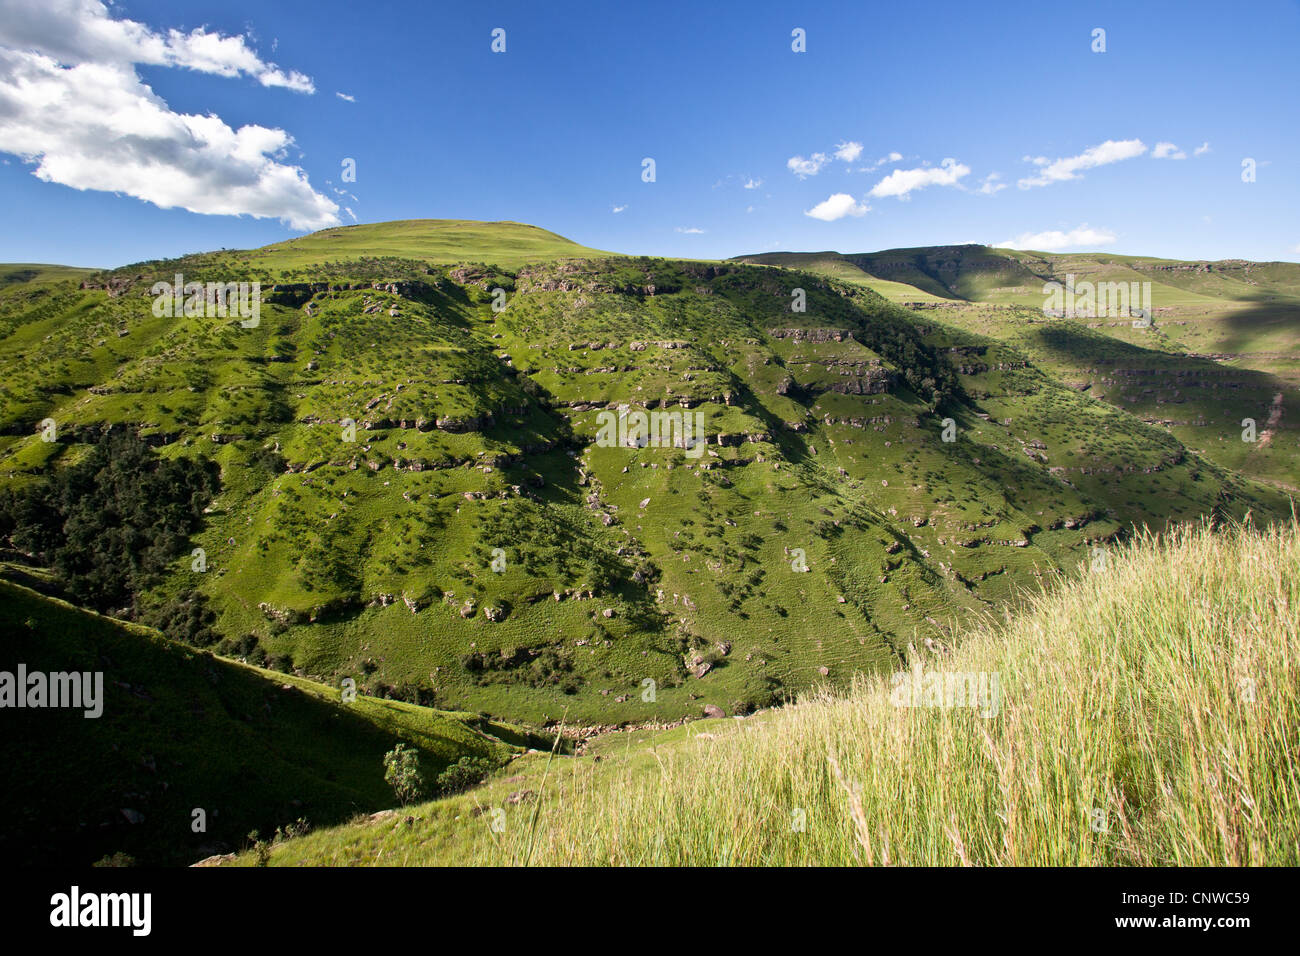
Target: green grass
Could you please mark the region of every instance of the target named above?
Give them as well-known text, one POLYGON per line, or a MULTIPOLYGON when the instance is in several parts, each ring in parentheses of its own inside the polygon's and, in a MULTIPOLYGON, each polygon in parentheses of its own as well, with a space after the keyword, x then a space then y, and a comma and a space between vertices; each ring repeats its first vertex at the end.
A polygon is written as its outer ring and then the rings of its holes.
POLYGON ((1085 565, 1065 586, 1035 595, 1019 615, 970 626, 951 655, 911 648, 907 665, 921 675, 998 674, 1001 692, 997 707, 901 706, 891 677, 861 678, 848 691, 814 693, 797 704, 741 721, 698 721, 672 730, 608 734, 577 758, 532 756, 513 765, 512 774, 461 797, 425 804, 399 819, 320 831, 273 848, 272 865, 848 865, 1035 866, 1296 865, 1300 860, 1300 767, 1294 735, 1300 723, 1300 617, 1300 535, 1296 527, 1209 529, 1202 523, 1112 549, 1100 571, 1085 565))
POLYGON ((94 274, 99 270, 58 265, 23 263, 0 264, 0 288, 20 284, 44 285, 48 283, 69 280, 79 280, 94 274))
POLYGON ((552 232, 522 223, 429 219, 338 227, 268 246, 256 251, 250 259, 254 264, 271 263, 278 267, 291 267, 320 262, 374 256, 385 256, 417 260, 432 264, 444 264, 471 261, 490 263, 506 268, 516 268, 526 263, 569 257, 605 256, 610 254, 580 245, 552 232))

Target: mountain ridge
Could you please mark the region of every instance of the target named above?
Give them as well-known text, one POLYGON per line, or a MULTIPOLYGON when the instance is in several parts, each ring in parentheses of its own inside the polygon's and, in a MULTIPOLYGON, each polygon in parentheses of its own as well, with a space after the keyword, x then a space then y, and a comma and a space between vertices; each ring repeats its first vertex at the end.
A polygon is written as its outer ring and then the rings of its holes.
MULTIPOLYGON (((1287 514, 1287 493, 1265 480, 1294 463, 1293 435, 1284 416, 1267 447, 1250 450, 1259 480, 1195 451, 1168 430, 1069 384, 1035 342, 1005 341, 964 314, 903 308, 860 283, 760 264, 570 255, 570 245, 532 264, 490 265, 495 250, 520 255, 516 225, 473 224, 484 244, 467 246, 455 221, 441 245, 419 247, 429 222, 398 228, 388 247, 335 239, 251 252, 227 250, 125 267, 84 280, 0 289, 0 484, 20 494, 82 458, 105 430, 136 434, 162 457, 193 457, 219 468, 222 485, 190 547, 204 550, 207 571, 180 554, 160 583, 136 595, 137 613, 188 622, 165 609, 196 589, 213 611, 222 648, 249 647, 331 684, 349 675, 373 689, 416 685, 448 709, 481 710, 541 725, 560 718, 605 724, 766 706, 818 683, 893 665, 917 633, 943 644, 964 612, 1014 603, 1019 589, 1053 578, 1130 528, 1211 514, 1287 514), (193 280, 261 280, 267 293, 257 329, 227 318, 152 315, 149 289, 179 271, 193 280), (607 447, 598 442, 601 412, 701 414, 708 445, 697 461, 672 447, 607 447), (38 425, 49 419, 58 435, 43 442, 38 425), (458 262, 433 263, 453 247, 458 262)), ((1022 327, 1079 335, 1072 323, 1033 323, 1022 327)), ((20 562, 42 563, 29 546, 20 562)))

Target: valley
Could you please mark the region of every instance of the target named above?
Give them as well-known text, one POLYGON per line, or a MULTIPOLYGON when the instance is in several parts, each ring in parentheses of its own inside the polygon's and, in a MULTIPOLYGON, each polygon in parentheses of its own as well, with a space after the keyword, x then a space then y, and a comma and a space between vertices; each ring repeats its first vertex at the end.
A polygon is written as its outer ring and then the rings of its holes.
POLYGON ((964 635, 1107 563, 1134 535, 1197 520, 1267 526, 1290 521, 1299 458, 1295 342, 1300 266, 1175 264, 1096 256, 1050 257, 963 246, 858 256, 770 254, 721 263, 605 254, 522 224, 428 220, 335 229, 257 250, 216 252, 101 271, 5 266, 0 293, 0 527, 8 657, 108 667, 111 712, 89 743, 96 758, 75 769, 52 764, 7 801, 29 826, 20 854, 128 855, 171 863, 237 848, 248 829, 340 823, 386 806, 380 759, 394 739, 410 742, 433 777, 467 757, 469 785, 561 731, 571 740, 606 731, 763 714, 956 652, 964 635), (1154 324, 1044 316, 1039 290, 1064 276, 1153 282, 1154 324), (179 275, 187 282, 258 283, 261 318, 154 312, 152 288, 179 275), (122 820, 179 817, 198 790, 225 804, 219 837, 203 840, 122 820), (42 784, 98 795, 86 804, 36 809, 42 784), (137 718, 166 736, 187 709, 199 719, 170 742, 143 739, 120 722, 137 718), (191 761, 233 734, 251 743, 198 772, 191 761), (86 773, 108 774, 109 788, 78 783, 86 773), (125 522, 139 538, 124 546, 113 529, 125 522), (1255 441, 1243 441, 1242 418, 1255 419, 1255 441), (61 603, 80 595, 99 615, 61 603))

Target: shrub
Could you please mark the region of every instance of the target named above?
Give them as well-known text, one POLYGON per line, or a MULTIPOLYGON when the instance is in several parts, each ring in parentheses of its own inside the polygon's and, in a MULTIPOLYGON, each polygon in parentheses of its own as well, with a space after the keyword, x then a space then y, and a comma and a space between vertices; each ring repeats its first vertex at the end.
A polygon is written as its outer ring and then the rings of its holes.
POLYGON ((420 766, 418 752, 399 742, 395 747, 384 756, 385 780, 393 789, 396 797, 402 805, 417 801, 425 795, 425 784, 420 766))
POLYGON ((439 774, 437 780, 437 790, 440 795, 447 795, 459 792, 480 783, 493 768, 493 764, 489 759, 481 757, 463 756, 457 762, 450 765, 439 774))

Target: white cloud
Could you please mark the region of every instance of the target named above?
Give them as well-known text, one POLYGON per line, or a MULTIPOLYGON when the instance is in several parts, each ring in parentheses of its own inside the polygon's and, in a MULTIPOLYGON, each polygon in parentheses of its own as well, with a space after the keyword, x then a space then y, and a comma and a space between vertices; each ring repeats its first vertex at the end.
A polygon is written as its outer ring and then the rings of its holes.
POLYGON ((612 208, 612 213, 617 214, 624 211, 629 207, 625 204, 623 205, 614 205, 612 208))
POLYGON ((1116 235, 1108 230, 1091 228, 1084 224, 1067 232, 1056 230, 1033 233, 1024 233, 1015 238, 996 243, 997 248, 1005 248, 1044 251, 1056 251, 1068 248, 1105 245, 1116 242, 1116 235))
POLYGON ((816 152, 806 159, 800 156, 791 157, 787 162, 787 167, 797 176, 801 179, 816 175, 829 160, 825 153, 816 152))
POLYGON ((748 189, 755 189, 761 187, 764 181, 760 179, 748 178, 743 185, 743 188, 748 189))
POLYGON ((696 227, 679 227, 674 228, 677 233, 696 235, 697 234, 704 234, 706 230, 696 227))
POLYGON ((863 150, 863 146, 861 143, 849 141, 838 143, 834 153, 836 159, 846 162, 854 162, 859 158, 863 150))
POLYGON ((881 157, 872 164, 868 166, 858 168, 856 172, 866 173, 873 172, 884 165, 900 161, 903 158, 901 154, 895 151, 891 151, 888 155, 881 157))
POLYGON ((336 96, 341 99, 350 103, 355 103, 356 101, 355 96, 347 94, 340 92, 336 92, 336 96))
POLYGON ((1199 156, 1210 151, 1210 145, 1207 140, 1201 146, 1194 148, 1194 155, 1199 156))
POLYGON ((250 76, 266 86, 284 87, 306 93, 314 92, 313 80, 297 71, 283 72, 276 64, 263 61, 242 35, 225 36, 200 27, 188 33, 170 29, 165 36, 136 21, 112 18, 108 7, 100 0, 0 0, 0 45, 27 52, 38 51, 64 64, 95 62, 121 65, 141 64, 183 68, 225 77, 250 76))
POLYGON ((1140 139, 1119 141, 1109 140, 1096 146, 1090 147, 1078 156, 1049 160, 1045 157, 1024 157, 1028 161, 1041 168, 1037 175, 1020 179, 1017 185, 1022 189, 1048 185, 1052 183, 1077 179, 1079 171, 1135 157, 1145 153, 1147 148, 1140 139))
POLYGON ((1157 143, 1153 149, 1152 154, 1152 158, 1157 159, 1167 159, 1181 160, 1187 158, 1187 154, 1172 143, 1163 141, 1157 143))
POLYGON ((979 188, 977 191, 982 194, 992 195, 1003 189, 1007 188, 1007 184, 999 182, 1001 175, 996 172, 992 172, 983 179, 979 188))
POLYGON ((339 206, 312 188, 304 171, 283 161, 294 141, 286 131, 248 124, 235 131, 216 115, 175 113, 135 72, 136 63, 180 67, 223 76, 249 75, 263 84, 311 92, 311 79, 261 61, 241 37, 225 37, 198 29, 186 35, 172 30, 165 37, 134 21, 111 19, 99 0, 0 0, 0 149, 33 164, 36 177, 76 189, 122 193, 165 208, 180 207, 196 213, 278 218, 296 229, 316 229, 339 224, 339 206))
POLYGON ((903 199, 911 192, 931 185, 948 186, 956 185, 960 179, 970 173, 970 168, 951 158, 945 158, 938 167, 923 167, 907 170, 896 170, 877 183, 872 189, 870 194, 876 197, 895 196, 903 199))
POLYGON ((864 203, 859 203, 850 195, 846 193, 835 193, 803 214, 807 216, 826 222, 838 220, 846 216, 861 217, 871 208, 864 203))

